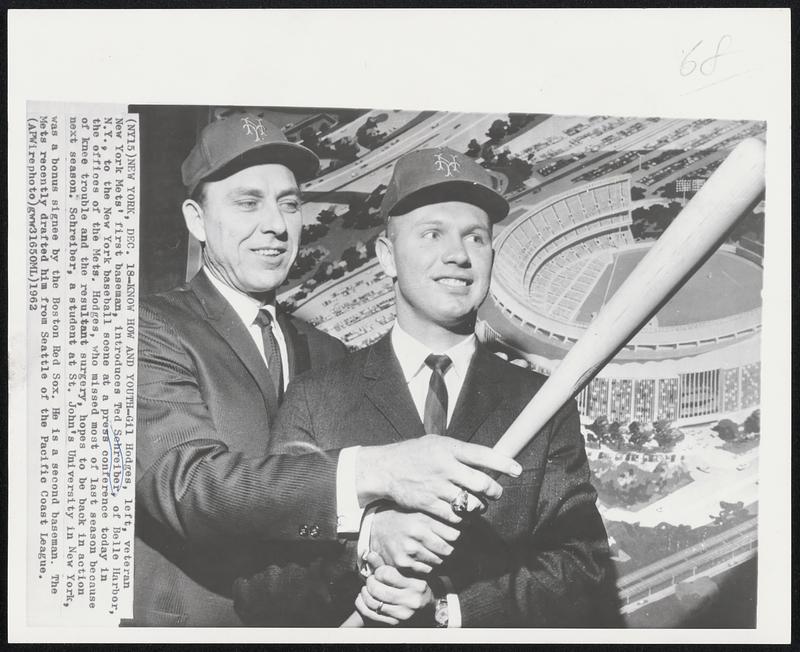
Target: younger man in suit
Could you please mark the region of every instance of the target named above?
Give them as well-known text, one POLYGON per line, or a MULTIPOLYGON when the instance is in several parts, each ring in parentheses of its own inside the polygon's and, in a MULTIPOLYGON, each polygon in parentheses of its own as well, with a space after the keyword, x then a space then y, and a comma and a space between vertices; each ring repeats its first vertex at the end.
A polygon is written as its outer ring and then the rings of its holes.
MULTIPOLYGON (((491 447, 543 383, 543 377, 497 359, 479 344, 473 334, 477 310, 488 292, 493 258, 491 225, 509 212, 506 200, 492 189, 489 174, 468 158, 444 147, 408 153, 397 162, 382 205, 387 228, 375 247, 382 267, 394 281, 397 319, 390 333, 374 345, 292 383, 276 424, 274 441, 281 451, 310 444, 323 448, 408 441, 430 432, 491 447)), ((366 622, 423 626, 587 627, 611 624, 615 603, 605 530, 597 510, 575 402, 567 403, 519 456, 523 474, 504 483, 503 499, 465 521, 452 556, 442 563, 449 549, 435 555, 424 544, 431 530, 430 518, 384 501, 369 511, 361 530, 365 574, 370 574, 354 603, 366 622)), ((259 576, 237 583, 237 608, 249 622, 269 624, 271 605, 297 594, 272 567, 259 576)), ((295 624, 337 625, 353 607, 342 603, 319 609, 295 624)), ((452 510, 463 513, 466 490, 450 493, 452 510)))

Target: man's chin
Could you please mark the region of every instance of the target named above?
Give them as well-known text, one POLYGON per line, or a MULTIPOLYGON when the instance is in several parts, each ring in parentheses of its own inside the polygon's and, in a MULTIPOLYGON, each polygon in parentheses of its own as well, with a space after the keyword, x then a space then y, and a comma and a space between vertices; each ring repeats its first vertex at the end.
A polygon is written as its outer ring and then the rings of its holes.
POLYGON ((276 292, 281 285, 285 281, 287 274, 282 270, 276 270, 273 272, 260 274, 250 285, 250 294, 260 294, 276 292))
POLYGON ((475 323, 477 315, 477 309, 466 312, 462 311, 451 314, 438 322, 448 330, 455 333, 470 334, 474 332, 475 323))

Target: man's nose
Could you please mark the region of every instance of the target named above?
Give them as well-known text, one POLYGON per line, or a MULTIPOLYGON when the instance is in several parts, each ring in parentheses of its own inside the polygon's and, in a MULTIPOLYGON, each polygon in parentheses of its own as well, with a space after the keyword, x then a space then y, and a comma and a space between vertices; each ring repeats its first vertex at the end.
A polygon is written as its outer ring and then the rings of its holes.
POLYGON ((286 233, 287 228, 285 219, 277 204, 266 204, 258 214, 259 223, 259 227, 262 232, 267 233, 271 232, 277 235, 282 235, 286 233))
POLYGON ((462 266, 468 265, 470 261, 468 253, 461 238, 459 237, 453 237, 446 240, 442 258, 444 262, 455 264, 462 266))

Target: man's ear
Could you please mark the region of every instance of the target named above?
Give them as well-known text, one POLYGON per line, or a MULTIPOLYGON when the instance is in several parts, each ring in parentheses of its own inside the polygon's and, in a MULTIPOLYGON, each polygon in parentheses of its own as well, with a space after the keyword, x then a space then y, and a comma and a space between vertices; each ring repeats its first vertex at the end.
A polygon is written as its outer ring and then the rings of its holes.
POLYGON ((383 233, 376 239, 375 246, 376 255, 381 266, 385 274, 393 279, 397 277, 395 262, 394 257, 393 244, 387 235, 383 233))
POLYGON ((205 242, 206 238, 205 227, 203 217, 203 209, 197 202, 191 199, 186 199, 182 205, 182 211, 186 226, 190 233, 200 242, 205 242))

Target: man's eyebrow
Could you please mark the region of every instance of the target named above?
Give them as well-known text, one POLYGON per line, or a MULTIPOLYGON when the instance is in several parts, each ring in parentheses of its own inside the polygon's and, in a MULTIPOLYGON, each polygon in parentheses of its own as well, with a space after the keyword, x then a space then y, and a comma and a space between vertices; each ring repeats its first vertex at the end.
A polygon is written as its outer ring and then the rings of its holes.
MULTIPOLYGON (((265 193, 260 189, 255 187, 239 186, 240 187, 235 187, 228 192, 228 197, 238 197, 245 196, 259 198, 265 198, 265 193)), ((299 188, 294 187, 285 189, 279 192, 276 198, 281 199, 287 197, 299 197, 299 188)))
POLYGON ((281 199, 287 197, 293 197, 300 198, 300 189, 297 187, 291 187, 293 188, 288 188, 278 193, 277 199, 281 199))
POLYGON ((444 220, 434 217, 424 219, 417 223, 416 227, 440 226, 444 223, 444 220))
MULTIPOLYGON (((431 217, 418 222, 416 226, 417 228, 440 227, 447 222, 447 220, 435 217, 431 217)), ((469 224, 459 229, 461 233, 472 233, 478 231, 490 233, 492 228, 478 223, 469 224)))
POLYGON ((248 196, 260 198, 263 198, 264 196, 263 192, 258 188, 243 186, 235 187, 228 192, 228 197, 244 196, 248 196))

